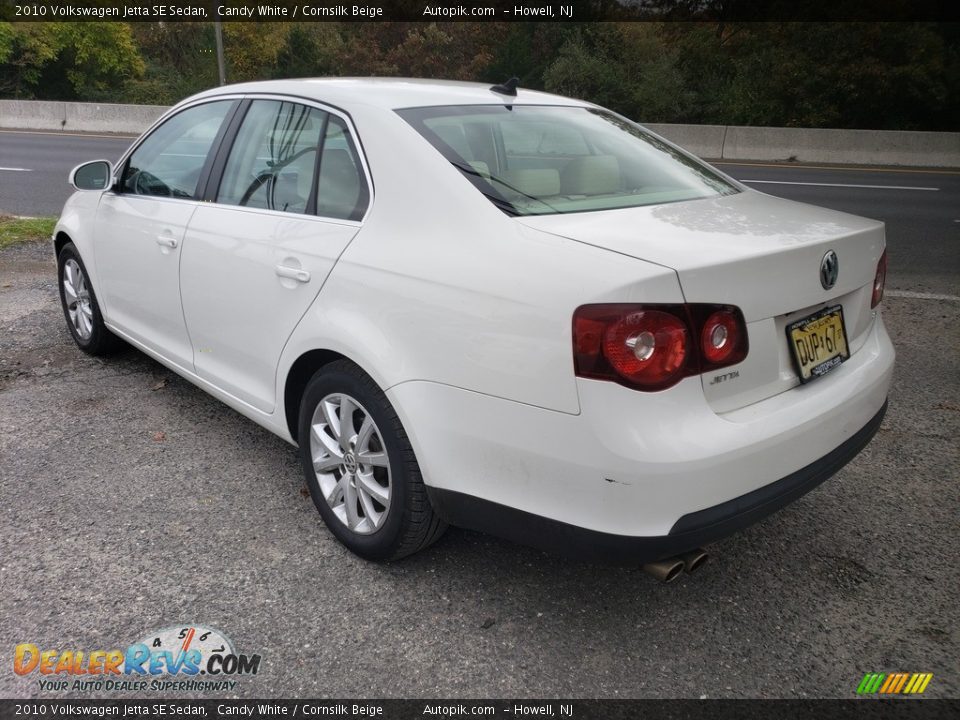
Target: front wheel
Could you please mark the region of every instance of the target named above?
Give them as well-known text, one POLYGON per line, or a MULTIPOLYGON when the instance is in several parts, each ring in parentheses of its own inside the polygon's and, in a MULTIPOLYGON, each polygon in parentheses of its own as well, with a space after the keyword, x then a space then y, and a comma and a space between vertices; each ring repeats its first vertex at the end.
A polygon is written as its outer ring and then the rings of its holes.
POLYGON ((399 418, 384 394, 368 375, 348 361, 336 361, 319 370, 307 385, 301 405, 299 423, 300 452, 304 474, 314 503, 332 533, 355 554, 371 560, 395 560, 425 548, 441 537, 447 526, 431 508, 416 458, 399 418))
POLYGON ((122 341, 110 332, 105 325, 88 273, 73 243, 66 243, 58 255, 58 281, 60 298, 68 329, 78 347, 85 352, 92 355, 104 355, 118 350, 122 345, 122 341))

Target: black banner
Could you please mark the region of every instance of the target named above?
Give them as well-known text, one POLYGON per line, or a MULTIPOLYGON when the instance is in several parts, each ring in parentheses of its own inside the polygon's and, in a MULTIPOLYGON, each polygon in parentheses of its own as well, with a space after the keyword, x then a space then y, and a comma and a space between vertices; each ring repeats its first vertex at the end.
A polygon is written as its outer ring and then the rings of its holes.
POLYGON ((503 22, 520 21, 558 22, 623 21, 710 21, 714 22, 781 21, 960 21, 960 4, 954 0, 747 0, 341 0, 129 0, 53 0, 33 2, 29 0, 0 0, 0 20, 20 22, 80 21, 169 22, 219 20, 233 22, 433 21, 503 22))
POLYGON ((325 718, 394 720, 476 718, 511 720, 539 718, 589 720, 739 720, 757 718, 775 718, 779 720, 863 718, 881 720, 889 718, 914 718, 925 720, 960 717, 960 700, 914 699, 883 700, 862 698, 854 700, 513 700, 244 700, 0 700, 0 718, 83 718, 87 717, 152 718, 202 718, 216 720, 231 718, 302 718, 309 720, 325 718))

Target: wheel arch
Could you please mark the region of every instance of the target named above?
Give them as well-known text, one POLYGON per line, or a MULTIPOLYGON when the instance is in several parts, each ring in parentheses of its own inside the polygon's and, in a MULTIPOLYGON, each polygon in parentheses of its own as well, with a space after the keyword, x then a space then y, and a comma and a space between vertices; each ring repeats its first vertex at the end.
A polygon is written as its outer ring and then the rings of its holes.
POLYGON ((353 359, 333 350, 325 349, 314 349, 302 353, 293 363, 287 373, 284 385, 283 398, 285 419, 288 431, 294 442, 298 442, 300 406, 305 388, 315 373, 326 365, 338 360, 347 360, 357 365, 353 359))
MULTIPOLYGON (((54 241, 55 256, 59 257, 61 251, 66 244, 73 242, 72 238, 64 231, 60 230, 55 234, 54 241)), ((77 252, 79 253, 79 248, 77 252)))

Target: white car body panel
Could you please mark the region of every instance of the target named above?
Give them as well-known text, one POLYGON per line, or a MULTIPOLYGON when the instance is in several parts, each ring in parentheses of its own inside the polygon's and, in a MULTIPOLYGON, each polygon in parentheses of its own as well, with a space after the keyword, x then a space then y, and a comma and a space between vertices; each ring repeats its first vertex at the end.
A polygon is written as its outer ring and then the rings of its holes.
POLYGON ((103 314, 110 324, 154 351, 175 365, 188 371, 193 371, 193 348, 185 325, 179 290, 180 254, 187 226, 199 202, 104 193, 98 209, 94 232, 96 239, 94 249, 100 281, 98 291, 103 314), (176 243, 173 247, 163 242, 176 243))
POLYGON ((297 327, 278 376, 304 352, 349 338, 350 356, 384 388, 412 380, 428 380, 570 413, 579 413, 568 328, 575 307, 586 302, 642 301, 683 302, 674 271, 531 231, 493 207, 411 128, 390 112, 362 107, 351 115, 371 163, 377 197, 360 234, 345 252, 305 323, 297 327), (417 167, 416 192, 411 195, 407 168, 417 167))
POLYGON ((802 469, 844 443, 882 410, 889 389, 894 353, 880 316, 870 305, 871 285, 885 239, 882 223, 766 196, 741 186, 735 195, 644 207, 557 215, 508 217, 487 199, 394 110, 407 107, 514 103, 593 107, 587 103, 524 90, 508 101, 475 84, 335 79, 254 83, 201 93, 171 111, 211 98, 274 97, 337 109, 348 116, 372 183, 370 207, 361 222, 345 221, 176 199, 128 198, 109 190, 78 192, 68 201, 54 234, 74 241, 93 280, 107 327, 184 377, 284 439, 292 441, 286 382, 298 360, 318 351, 346 356, 383 388, 410 437, 427 486, 478 498, 587 530, 632 537, 663 536, 685 514, 722 504, 802 469), (744 311, 751 349, 740 364, 684 380, 665 391, 644 393, 613 383, 574 376, 571 319, 578 306, 595 303, 734 304, 744 311), (826 376, 800 387, 785 340, 787 323, 833 303, 842 305, 852 357, 826 376), (832 248, 840 255, 840 280, 827 292, 817 278, 822 256, 832 248), (276 275, 278 265, 310 274, 304 281, 276 275), (156 244, 162 236, 177 240, 176 248, 156 244), (718 383, 716 376, 735 372, 739 376, 718 383))
POLYGON ((638 399, 636 392, 613 383, 580 379, 578 386, 583 412, 577 417, 431 383, 406 383, 387 392, 409 431, 427 483, 578 527, 628 537, 665 536, 681 516, 723 503, 787 476, 844 443, 883 407, 891 378, 891 343, 878 317, 866 344, 856 356, 819 381, 731 413, 719 415, 705 402, 698 378, 687 378, 669 391, 638 399))
POLYGON ((185 240, 180 261, 180 285, 185 323, 194 347, 193 363, 196 374, 263 412, 272 413, 276 403, 276 370, 281 353, 296 325, 313 304, 330 271, 359 228, 359 223, 204 203, 195 213, 185 240), (278 275, 282 267, 292 274, 307 273, 299 278, 278 275))
POLYGON ((748 322, 779 315, 836 297, 870 284, 884 246, 884 227, 879 222, 746 190, 735 195, 684 202, 570 215, 549 215, 521 218, 524 224, 670 267, 678 271, 686 302, 730 303, 740 308, 748 322), (831 248, 838 253, 842 269, 836 286, 827 291, 820 284, 818 271, 823 254, 831 248))
POLYGON ((723 411, 753 403, 799 384, 784 339, 788 319, 798 319, 825 303, 842 305, 848 338, 852 344, 862 343, 873 318, 869 290, 884 244, 884 223, 746 190, 736 195, 678 203, 575 215, 555 215, 521 218, 523 224, 676 269, 686 302, 726 303, 739 307, 744 313, 751 341, 750 353, 742 364, 704 375, 704 390, 716 410, 723 411), (820 285, 818 269, 825 252, 835 250, 842 269, 837 284, 827 291, 820 285), (739 376, 729 381, 711 384, 713 377, 739 371, 739 376))

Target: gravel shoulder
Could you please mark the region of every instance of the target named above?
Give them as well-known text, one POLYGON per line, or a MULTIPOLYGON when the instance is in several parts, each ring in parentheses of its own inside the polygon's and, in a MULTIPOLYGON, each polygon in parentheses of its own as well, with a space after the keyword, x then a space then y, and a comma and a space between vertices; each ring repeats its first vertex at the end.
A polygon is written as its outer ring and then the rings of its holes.
POLYGON ((132 348, 109 360, 89 358, 73 347, 59 308, 52 251, 44 241, 0 250, 0 609, 0 697, 54 697, 38 688, 37 675, 19 677, 10 671, 14 646, 29 641, 45 648, 108 649, 125 647, 152 629, 196 621, 223 630, 243 652, 262 655, 261 671, 224 695, 247 697, 557 697, 584 698, 685 697, 851 697, 865 671, 934 672, 927 696, 960 697, 958 516, 960 464, 960 339, 956 303, 891 297, 884 302, 886 320, 899 354, 887 418, 874 442, 833 480, 766 521, 710 548, 713 557, 700 572, 664 587, 639 571, 580 564, 455 528, 430 550, 394 565, 369 564, 347 553, 324 528, 305 491, 295 450, 132 348))

